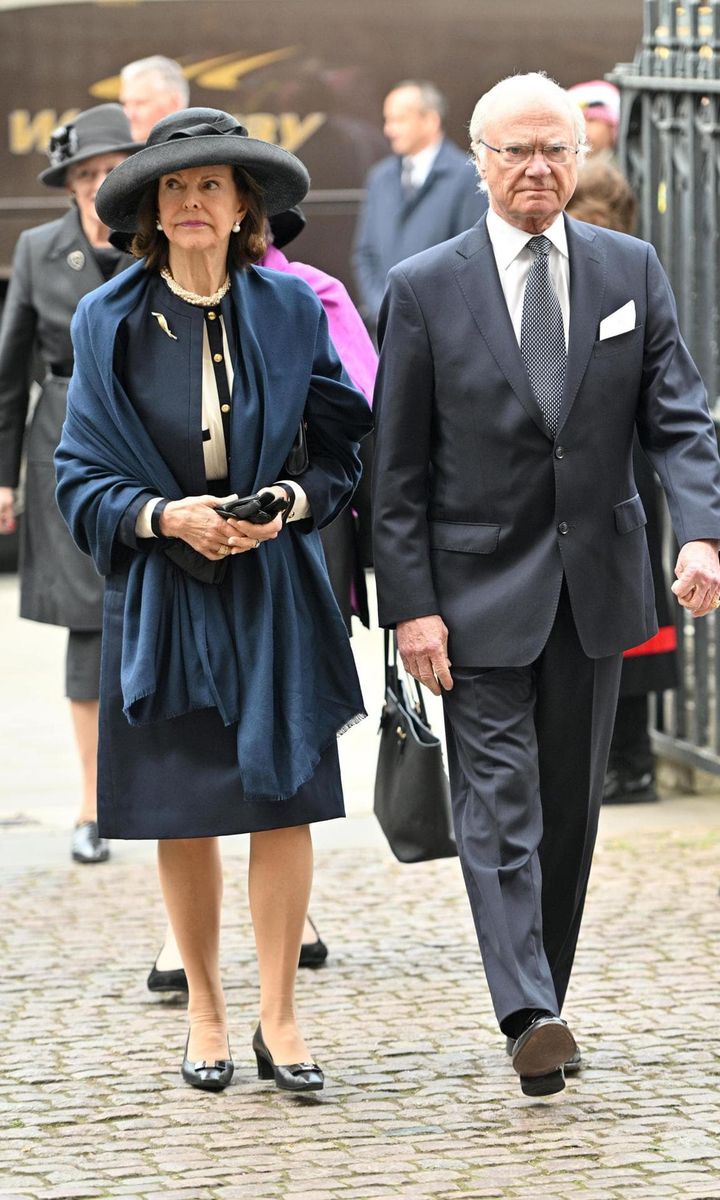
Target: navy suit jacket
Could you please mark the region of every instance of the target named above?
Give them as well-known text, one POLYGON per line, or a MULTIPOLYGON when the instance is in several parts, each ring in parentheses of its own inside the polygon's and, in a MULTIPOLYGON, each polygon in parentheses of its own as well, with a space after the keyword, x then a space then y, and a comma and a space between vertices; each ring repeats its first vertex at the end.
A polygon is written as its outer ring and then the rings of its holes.
POLYGON ((391 273, 380 321, 381 354, 377 388, 374 549, 381 625, 439 612, 448 626, 450 661, 464 666, 522 666, 538 657, 550 632, 564 575, 583 649, 591 658, 606 656, 643 642, 656 631, 654 595, 644 527, 646 518, 633 475, 633 430, 662 480, 678 541, 720 537, 720 466, 715 435, 701 380, 680 335, 672 291, 650 244, 566 218, 570 264, 569 357, 558 432, 551 438, 533 395, 507 309, 484 219, 467 233, 398 265, 391 273), (631 300, 636 305, 636 328, 599 341, 599 322, 631 300))
POLYGON ((389 270, 402 260, 450 238, 470 228, 488 207, 485 195, 479 192, 477 174, 468 157, 453 143, 446 139, 442 144, 425 183, 409 201, 404 195, 401 184, 402 159, 394 154, 378 162, 367 175, 365 199, 360 212, 354 245, 353 263, 363 307, 372 324, 376 322, 389 270))

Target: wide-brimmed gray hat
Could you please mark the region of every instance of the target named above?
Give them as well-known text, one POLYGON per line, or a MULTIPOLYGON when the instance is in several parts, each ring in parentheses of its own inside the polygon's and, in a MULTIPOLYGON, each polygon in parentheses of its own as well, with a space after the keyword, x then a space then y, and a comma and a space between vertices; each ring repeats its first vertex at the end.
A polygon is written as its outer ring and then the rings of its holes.
POLYGON ((129 122, 120 104, 108 103, 83 111, 72 121, 55 129, 50 137, 48 149, 50 164, 37 178, 49 187, 65 187, 67 168, 97 155, 123 152, 130 155, 140 150, 144 144, 133 141, 129 122))
POLYGON ((113 230, 134 232, 137 227, 139 207, 148 186, 162 176, 176 171, 206 165, 228 165, 241 167, 248 172, 263 191, 268 217, 292 207, 305 197, 310 183, 308 172, 299 159, 291 153, 271 143, 249 137, 246 129, 232 116, 224 111, 207 108, 188 108, 165 117, 154 126, 144 149, 116 167, 103 183, 96 196, 96 210, 101 220, 113 230))

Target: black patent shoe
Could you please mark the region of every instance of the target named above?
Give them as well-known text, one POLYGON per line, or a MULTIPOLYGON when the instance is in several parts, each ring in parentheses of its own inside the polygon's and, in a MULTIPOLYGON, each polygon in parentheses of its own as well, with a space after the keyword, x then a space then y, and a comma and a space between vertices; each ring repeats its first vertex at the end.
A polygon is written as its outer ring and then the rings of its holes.
POLYGON ((257 1062, 258 1077, 263 1080, 273 1080, 278 1088, 294 1092, 304 1092, 322 1090, 324 1086, 324 1074, 316 1063, 302 1063, 287 1065, 276 1065, 264 1041, 259 1023, 251 1042, 257 1062))
POLYGON ((181 1073, 185 1082, 198 1089, 212 1091, 221 1091, 230 1084, 234 1071, 234 1064, 230 1056, 230 1050, 228 1041, 228 1058, 210 1063, 203 1060, 192 1063, 187 1059, 187 1052, 190 1034, 188 1033, 184 1057, 181 1067, 181 1073))
POLYGON ((181 968, 166 971, 159 970, 154 963, 147 978, 147 987, 149 991, 156 993, 179 992, 188 994, 188 984, 185 969, 181 968))
POLYGON ((299 967, 315 969, 324 964, 328 957, 328 949, 325 943, 322 941, 314 924, 309 915, 307 919, 313 930, 316 936, 316 940, 310 943, 302 943, 299 958, 299 967))
POLYGON ((75 826, 72 833, 71 850, 72 859, 76 862, 84 864, 102 863, 108 860, 110 853, 108 840, 98 837, 98 826, 96 821, 83 821, 75 826))

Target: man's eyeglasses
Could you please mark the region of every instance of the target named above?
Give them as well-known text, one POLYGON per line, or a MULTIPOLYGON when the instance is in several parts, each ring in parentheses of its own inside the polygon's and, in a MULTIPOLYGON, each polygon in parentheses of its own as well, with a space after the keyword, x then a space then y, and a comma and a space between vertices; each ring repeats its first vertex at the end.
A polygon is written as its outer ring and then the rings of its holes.
POLYGON ((500 147, 495 147, 480 139, 476 139, 479 143, 499 155, 502 163, 507 166, 518 166, 526 164, 539 152, 547 163, 558 165, 567 165, 579 152, 579 148, 560 143, 554 143, 541 146, 535 146, 528 144, 510 144, 500 147))

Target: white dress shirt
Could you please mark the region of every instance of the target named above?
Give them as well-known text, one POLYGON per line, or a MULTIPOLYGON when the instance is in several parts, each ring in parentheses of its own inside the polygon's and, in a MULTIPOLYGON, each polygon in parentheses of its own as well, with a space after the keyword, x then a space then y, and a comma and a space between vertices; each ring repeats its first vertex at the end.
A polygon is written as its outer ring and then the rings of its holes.
MULTIPOLYGON (((490 207, 487 216, 487 229, 492 246, 503 292, 518 344, 520 344, 523 302, 528 275, 535 257, 527 245, 534 235, 509 224, 490 207)), ((563 216, 559 215, 543 235, 553 243, 549 256, 549 272, 561 308, 565 338, 566 350, 569 342, 570 299, 569 294, 569 261, 566 232, 563 216)))
MULTIPOLYGON (((198 430, 198 437, 203 436, 203 450, 206 478, 210 481, 224 478, 228 472, 227 456, 220 402, 211 351, 206 327, 203 328, 202 393, 202 430, 198 430)), ((294 479, 288 482, 288 488, 294 493, 295 501, 286 521, 302 520, 310 516, 310 504, 304 491, 294 479)), ((162 497, 156 497, 146 503, 140 511, 136 519, 135 532, 138 538, 156 537, 151 526, 151 515, 162 497)), ((223 319, 219 317, 222 330, 224 359, 226 366, 229 390, 232 394, 234 375, 223 319)))

